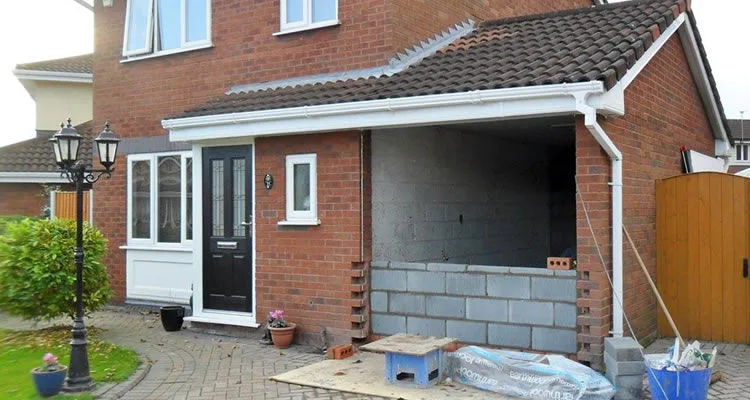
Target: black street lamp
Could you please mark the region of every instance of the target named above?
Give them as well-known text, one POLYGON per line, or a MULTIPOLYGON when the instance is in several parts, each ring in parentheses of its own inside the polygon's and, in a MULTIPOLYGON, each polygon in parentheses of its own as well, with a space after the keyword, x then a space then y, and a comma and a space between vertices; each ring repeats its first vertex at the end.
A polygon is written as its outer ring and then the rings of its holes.
POLYGON ((102 176, 111 177, 118 147, 119 141, 111 130, 109 122, 106 123, 104 129, 95 140, 97 147, 99 159, 105 169, 101 170, 93 169, 91 165, 86 162, 78 162, 78 156, 82 137, 71 124, 70 117, 66 125, 61 123, 61 128, 50 140, 54 151, 56 162, 62 173, 70 181, 76 185, 76 247, 74 254, 76 269, 76 314, 72 330, 70 365, 64 391, 71 392, 80 392, 90 390, 93 384, 90 374, 87 350, 86 331, 83 319, 83 264, 84 260, 83 243, 83 187, 84 183, 93 184, 102 176))

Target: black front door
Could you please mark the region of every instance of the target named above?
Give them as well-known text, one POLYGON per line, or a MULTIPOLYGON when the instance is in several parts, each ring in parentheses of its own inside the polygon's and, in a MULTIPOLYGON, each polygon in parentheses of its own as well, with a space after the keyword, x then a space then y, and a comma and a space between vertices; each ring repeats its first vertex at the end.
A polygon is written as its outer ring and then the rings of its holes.
POLYGON ((204 256, 203 263, 203 305, 204 309, 252 312, 252 213, 252 163, 250 146, 235 146, 203 149, 203 205, 204 256))

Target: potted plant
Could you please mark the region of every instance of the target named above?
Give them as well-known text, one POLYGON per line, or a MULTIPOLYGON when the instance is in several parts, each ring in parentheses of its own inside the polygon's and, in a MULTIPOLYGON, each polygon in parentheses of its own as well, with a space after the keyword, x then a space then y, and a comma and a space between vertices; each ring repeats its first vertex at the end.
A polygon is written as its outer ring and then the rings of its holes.
POLYGON ((269 330, 270 330, 274 346, 280 349, 285 349, 289 347, 293 339, 296 326, 296 324, 286 321, 283 310, 274 310, 268 314, 271 320, 268 325, 269 330))
POLYGON ((61 390, 66 376, 67 368, 66 366, 60 364, 56 356, 50 353, 46 353, 43 358, 44 364, 40 367, 34 368, 31 372, 35 387, 39 395, 43 397, 49 397, 58 394, 61 390))

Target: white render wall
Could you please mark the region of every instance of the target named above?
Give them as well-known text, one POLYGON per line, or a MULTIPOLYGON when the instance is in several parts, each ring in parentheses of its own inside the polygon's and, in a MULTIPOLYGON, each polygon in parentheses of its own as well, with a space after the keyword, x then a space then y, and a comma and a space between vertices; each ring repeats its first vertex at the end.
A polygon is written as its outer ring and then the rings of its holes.
POLYGON ((424 127, 373 131, 372 137, 372 167, 373 259, 378 260, 419 262, 438 262, 527 266, 544 266, 550 245, 550 201, 547 152, 545 147, 505 140, 501 134, 467 133, 442 128, 424 127))

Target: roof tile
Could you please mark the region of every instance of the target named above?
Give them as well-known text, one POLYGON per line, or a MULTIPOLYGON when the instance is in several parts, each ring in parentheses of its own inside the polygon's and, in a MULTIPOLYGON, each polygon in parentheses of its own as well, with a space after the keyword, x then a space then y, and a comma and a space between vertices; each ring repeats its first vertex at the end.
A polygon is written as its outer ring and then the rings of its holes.
MULTIPOLYGON (((49 140, 52 136, 41 134, 36 137, 31 139, 6 146, 0 148, 0 172, 57 172, 58 170, 49 140)), ((79 157, 80 160, 91 160, 92 156, 92 142, 93 134, 91 120, 75 127, 78 132, 86 138, 82 141, 79 157)))
POLYGON ((57 72, 80 73, 84 73, 93 74, 93 53, 71 57, 35 62, 15 65, 17 70, 27 70, 40 71, 57 72))

